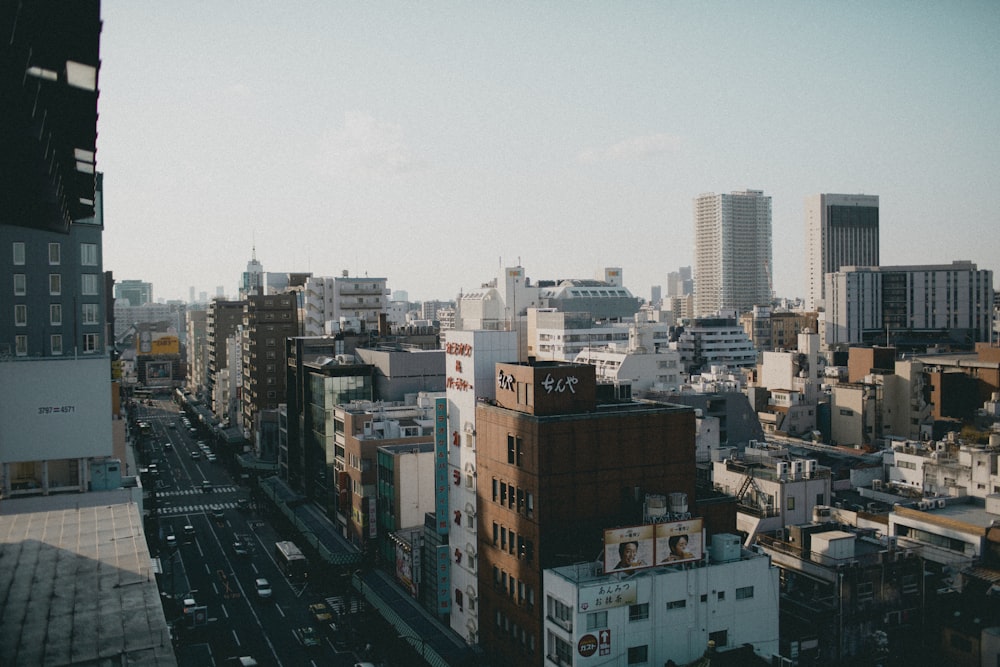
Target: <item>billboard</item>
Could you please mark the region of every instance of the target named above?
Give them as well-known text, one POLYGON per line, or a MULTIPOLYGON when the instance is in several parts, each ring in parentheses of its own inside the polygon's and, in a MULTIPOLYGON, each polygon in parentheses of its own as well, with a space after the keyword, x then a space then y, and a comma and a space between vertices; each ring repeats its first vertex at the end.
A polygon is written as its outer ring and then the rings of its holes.
POLYGON ((673 564, 700 560, 703 556, 702 529, 702 518, 681 521, 655 524, 656 532, 656 544, 657 564, 673 564))
POLYGON ((145 384, 149 386, 166 385, 170 384, 172 377, 172 361, 147 361, 146 365, 145 384))
POLYGON ((604 531, 604 573, 625 572, 666 564, 676 564, 700 560, 703 556, 702 518, 611 529, 604 531))
POLYGON ((3 435, 3 461, 10 462, 112 456, 112 385, 110 377, 110 360, 106 357, 90 357, 77 359, 59 358, 0 364, 0 431, 3 435))
POLYGON ((619 572, 639 569, 653 566, 655 562, 655 539, 654 524, 612 529, 606 530, 604 534, 605 551, 604 568, 605 573, 619 572))

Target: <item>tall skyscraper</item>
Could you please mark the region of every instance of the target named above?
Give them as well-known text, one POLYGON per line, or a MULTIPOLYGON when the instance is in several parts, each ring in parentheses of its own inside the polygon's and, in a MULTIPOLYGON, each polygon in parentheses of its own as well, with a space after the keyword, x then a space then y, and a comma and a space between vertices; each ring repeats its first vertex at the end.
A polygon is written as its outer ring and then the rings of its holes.
POLYGON ((769 304, 772 297, 771 281, 772 261, 772 225, 771 198, 758 189, 728 194, 703 194, 696 198, 694 204, 695 243, 694 286, 696 316, 712 315, 722 310, 736 310, 737 314, 749 310, 754 306, 769 304))
POLYGON ((825 274, 837 272, 844 266, 879 266, 879 198, 873 195, 816 194, 806 198, 807 257, 808 292, 806 305, 811 311, 825 306, 825 274))

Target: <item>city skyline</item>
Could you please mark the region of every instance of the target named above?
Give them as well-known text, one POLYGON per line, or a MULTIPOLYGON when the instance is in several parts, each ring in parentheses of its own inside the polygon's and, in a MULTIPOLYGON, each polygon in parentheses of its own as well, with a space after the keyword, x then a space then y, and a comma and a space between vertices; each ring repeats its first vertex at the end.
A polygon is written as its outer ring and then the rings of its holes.
POLYGON ((232 295, 254 246, 265 270, 380 276, 414 300, 449 299, 490 279, 501 266, 523 265, 531 278, 592 277, 604 266, 622 266, 626 288, 647 299, 651 285, 667 285, 667 273, 694 264, 693 205, 701 193, 761 189, 773 199, 773 283, 778 296, 807 297, 805 200, 816 193, 873 194, 880 198, 881 262, 890 265, 971 261, 993 270, 1000 250, 995 212, 986 195, 1000 186, 995 160, 1000 141, 992 127, 1000 99, 1000 69, 991 29, 1000 18, 1000 6, 986 2, 916 9, 902 2, 829 6, 654 3, 618 5, 315 5, 150 5, 104 0, 101 57, 97 169, 105 174, 106 242, 104 264, 117 278, 152 282, 156 299, 187 299, 190 285, 213 296, 219 284, 232 295))

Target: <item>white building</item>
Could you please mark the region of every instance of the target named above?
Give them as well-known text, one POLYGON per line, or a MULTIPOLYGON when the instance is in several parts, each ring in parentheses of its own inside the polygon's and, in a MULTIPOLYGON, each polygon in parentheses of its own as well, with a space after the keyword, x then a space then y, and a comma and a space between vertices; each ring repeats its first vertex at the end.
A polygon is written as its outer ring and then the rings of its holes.
POLYGON ((311 277, 306 280, 303 300, 305 313, 303 320, 303 336, 331 335, 344 328, 355 328, 362 327, 366 330, 378 331, 380 316, 387 312, 389 292, 386 278, 350 277, 346 271, 339 277, 311 277))
POLYGON ((732 368, 751 367, 756 364, 757 354, 752 341, 735 319, 729 318, 699 318, 686 325, 674 345, 680 354, 686 373, 698 373, 713 366, 727 366, 732 368))
POLYGON ((806 198, 805 206, 807 239, 807 263, 808 291, 806 305, 807 310, 815 310, 824 306, 825 274, 835 272, 846 266, 879 266, 879 197, 873 195, 817 194, 806 198))
POLYGON ((949 265, 862 267, 850 266, 826 275, 826 329, 825 342, 828 346, 884 342, 887 334, 897 338, 921 334, 951 332, 967 344, 991 341, 993 298, 993 271, 979 270, 973 262, 956 261, 949 265))
POLYGON ((751 443, 745 450, 743 460, 729 459, 713 462, 712 478, 714 488, 737 498, 737 529, 747 535, 746 545, 752 543, 755 535, 782 529, 787 525, 810 522, 814 506, 830 504, 832 490, 831 469, 819 465, 816 460, 789 457, 786 450, 762 443, 751 443))
POLYGON ((580 667, 624 667, 635 665, 687 664, 702 656, 711 639, 719 651, 751 643, 756 654, 767 661, 778 652, 779 572, 766 557, 741 549, 736 535, 716 534, 705 559, 692 566, 663 566, 642 570, 630 576, 602 574, 600 564, 586 563, 544 571, 546 664, 580 667))
POLYGON ((455 549, 460 549, 464 556, 459 563, 451 560, 450 584, 452 589, 461 591, 471 604, 450 606, 450 627, 471 644, 478 643, 478 605, 473 604, 478 598, 477 548, 478 540, 476 525, 477 498, 476 439, 476 404, 479 399, 495 399, 495 363, 518 361, 518 341, 515 331, 466 331, 452 330, 444 334, 446 361, 446 390, 448 410, 448 439, 449 443, 448 479, 459 481, 447 485, 449 517, 458 516, 463 518, 458 526, 452 520, 445 523, 449 533, 445 541, 455 549))
POLYGON ((715 313, 722 309, 735 309, 739 312, 750 310, 753 306, 769 304, 772 298, 772 229, 771 198, 758 189, 728 194, 709 193, 698 196, 694 202, 695 254, 694 272, 695 315, 699 317, 715 313))

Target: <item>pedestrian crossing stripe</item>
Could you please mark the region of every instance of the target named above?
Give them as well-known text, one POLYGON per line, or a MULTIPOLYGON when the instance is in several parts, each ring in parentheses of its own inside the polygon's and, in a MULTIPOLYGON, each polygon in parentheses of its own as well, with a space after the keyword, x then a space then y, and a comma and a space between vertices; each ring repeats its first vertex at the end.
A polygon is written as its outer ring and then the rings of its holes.
MULTIPOLYGON (((190 489, 167 491, 161 491, 157 492, 158 496, 163 497, 185 495, 200 495, 206 492, 199 488, 190 489)), ((235 492, 239 490, 237 486, 222 486, 218 487, 214 487, 212 492, 217 493, 222 493, 235 492)))
POLYGON ((236 509, 238 504, 230 502, 224 502, 222 503, 216 503, 200 505, 164 507, 157 508, 156 512, 160 515, 169 515, 184 514, 203 513, 208 512, 217 507, 225 509, 236 509))

